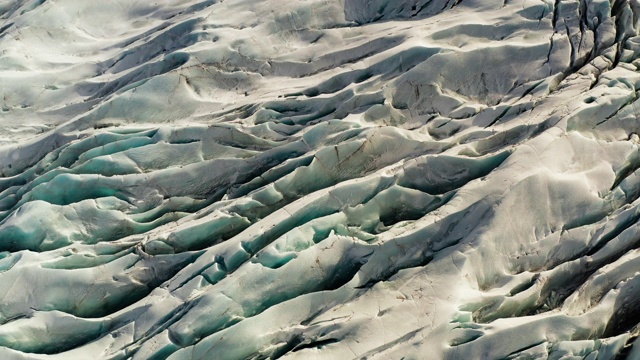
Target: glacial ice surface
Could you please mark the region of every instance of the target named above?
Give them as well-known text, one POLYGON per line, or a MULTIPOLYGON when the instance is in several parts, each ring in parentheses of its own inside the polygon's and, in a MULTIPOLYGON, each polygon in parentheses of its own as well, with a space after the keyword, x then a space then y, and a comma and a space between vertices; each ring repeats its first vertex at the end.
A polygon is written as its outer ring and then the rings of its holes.
POLYGON ((0 0, 0 360, 169 359, 173 360, 220 359, 640 359, 640 108, 640 0, 105 0, 0 0))

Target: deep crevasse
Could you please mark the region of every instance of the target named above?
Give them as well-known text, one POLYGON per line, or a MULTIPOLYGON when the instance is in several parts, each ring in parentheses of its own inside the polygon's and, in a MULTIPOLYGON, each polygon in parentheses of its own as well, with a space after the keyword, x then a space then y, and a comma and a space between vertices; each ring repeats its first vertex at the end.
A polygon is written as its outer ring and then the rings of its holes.
POLYGON ((151 1, 0 0, 0 300, 0 359, 262 359, 267 358, 334 359, 529 359, 542 358, 611 359, 640 356, 640 345, 634 346, 640 321, 640 149, 637 92, 640 88, 640 3, 636 0, 455 0, 289 0, 151 1))

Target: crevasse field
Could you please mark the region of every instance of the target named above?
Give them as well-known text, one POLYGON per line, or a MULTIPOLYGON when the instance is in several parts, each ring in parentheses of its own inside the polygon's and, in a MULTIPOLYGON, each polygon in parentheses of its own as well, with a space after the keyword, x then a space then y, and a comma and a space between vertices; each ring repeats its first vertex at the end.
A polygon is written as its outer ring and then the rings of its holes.
POLYGON ((169 359, 173 360, 298 359, 578 359, 593 360, 640 359, 640 171, 640 0, 0 0, 0 360, 169 359))

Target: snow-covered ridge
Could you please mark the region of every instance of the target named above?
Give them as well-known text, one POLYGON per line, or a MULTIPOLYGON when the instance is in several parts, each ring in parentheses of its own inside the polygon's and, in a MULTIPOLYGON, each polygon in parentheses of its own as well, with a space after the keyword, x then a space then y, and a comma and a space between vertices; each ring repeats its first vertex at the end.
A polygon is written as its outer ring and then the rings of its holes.
POLYGON ((277 0, 159 1, 0 0, 0 359, 385 359, 605 359, 640 358, 640 345, 633 346, 640 331, 640 125, 636 103, 640 86, 640 2, 636 0, 277 0))

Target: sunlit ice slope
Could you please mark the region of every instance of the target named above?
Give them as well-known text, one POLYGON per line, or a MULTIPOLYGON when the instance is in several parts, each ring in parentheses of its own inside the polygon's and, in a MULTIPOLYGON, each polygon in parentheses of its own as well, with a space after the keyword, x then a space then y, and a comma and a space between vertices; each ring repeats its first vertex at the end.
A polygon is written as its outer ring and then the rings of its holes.
POLYGON ((640 326, 640 129, 638 99, 640 87, 640 2, 636 0, 139 0, 0 0, 0 359, 187 359, 638 359, 640 326))

